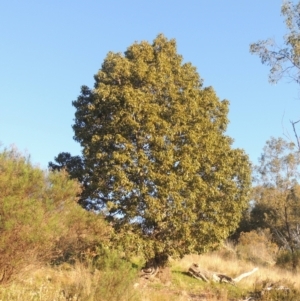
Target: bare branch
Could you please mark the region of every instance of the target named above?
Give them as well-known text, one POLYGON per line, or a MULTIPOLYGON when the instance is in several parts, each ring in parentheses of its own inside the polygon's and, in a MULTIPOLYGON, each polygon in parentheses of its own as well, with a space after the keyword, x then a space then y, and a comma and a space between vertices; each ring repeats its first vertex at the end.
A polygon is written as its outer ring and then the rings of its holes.
POLYGON ((251 275, 259 269, 255 267, 252 271, 244 273, 240 275, 235 278, 231 278, 231 277, 220 273, 203 270, 200 270, 198 265, 194 263, 189 269, 188 272, 191 276, 199 280, 202 280, 206 282, 214 281, 215 282, 222 282, 232 284, 234 285, 240 281, 244 278, 249 276, 251 275))
POLYGON ((300 152, 300 143, 297 133, 295 126, 295 123, 296 125, 299 121, 300 123, 300 120, 296 121, 297 122, 290 121, 292 125, 294 133, 296 138, 298 149, 300 152))

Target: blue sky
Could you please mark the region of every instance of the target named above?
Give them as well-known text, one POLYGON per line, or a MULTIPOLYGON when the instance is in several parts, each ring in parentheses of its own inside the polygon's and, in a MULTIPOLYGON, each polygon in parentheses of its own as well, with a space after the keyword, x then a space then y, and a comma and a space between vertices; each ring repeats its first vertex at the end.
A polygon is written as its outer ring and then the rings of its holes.
POLYGON ((213 86, 220 99, 226 99, 230 101, 229 125, 227 134, 235 140, 234 147, 243 148, 250 157, 252 162, 256 163, 266 141, 272 136, 279 137, 288 132, 293 136, 289 120, 300 120, 300 109, 299 88, 294 84, 283 81, 276 85, 268 84, 268 68, 260 63, 259 57, 249 54, 249 44, 261 39, 274 38, 281 44, 286 30, 283 19, 280 15, 281 0, 163 0, 144 1, 140 0, 80 0, 0 1, 0 81, 1 85, 0 102, 0 140, 5 147, 14 144, 22 151, 31 154, 32 162, 44 168, 59 152, 66 151, 75 155, 80 154, 80 145, 73 140, 72 126, 75 111, 71 104, 79 94, 81 85, 93 86, 94 82, 93 75, 98 71, 108 51, 123 52, 135 41, 147 40, 151 42, 160 33, 176 40, 179 53, 196 67, 206 86, 213 86))

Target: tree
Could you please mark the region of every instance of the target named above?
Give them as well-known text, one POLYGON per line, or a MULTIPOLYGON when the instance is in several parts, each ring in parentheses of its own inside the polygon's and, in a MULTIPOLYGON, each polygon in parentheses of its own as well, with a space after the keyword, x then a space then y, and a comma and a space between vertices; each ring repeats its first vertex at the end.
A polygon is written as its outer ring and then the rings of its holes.
POLYGON ((270 72, 269 79, 271 83, 276 83, 283 77, 285 76, 300 84, 300 39, 299 41, 300 33, 300 1, 298 4, 294 4, 290 1, 285 1, 281 8, 281 12, 285 19, 285 23, 289 31, 288 35, 285 35, 284 40, 286 47, 279 47, 274 40, 270 39, 259 41, 250 45, 250 53, 259 55, 263 64, 266 64, 270 66, 270 72))
MULTIPOLYGON (((250 52, 259 56, 262 63, 270 66, 270 70, 269 81, 272 83, 277 83, 282 77, 286 77, 300 85, 300 2, 296 4, 290 1, 285 1, 281 8, 281 13, 285 18, 285 22, 289 32, 284 38, 285 47, 279 47, 274 40, 270 39, 259 41, 250 45, 250 52)), ((299 151, 300 149, 300 143, 295 126, 300 120, 293 122, 291 120, 299 151)))
POLYGON ((99 72, 95 76, 95 85, 93 90, 83 85, 79 98, 72 103, 76 109, 74 129, 75 139, 82 145, 87 183, 90 194, 89 200, 96 201, 127 246, 127 251, 133 248, 159 264, 163 264, 168 255, 182 255, 192 252, 201 252, 214 248, 234 230, 238 224, 242 211, 247 205, 250 182, 250 164, 247 156, 243 150, 231 148, 232 139, 225 135, 227 124, 228 100, 220 101, 211 87, 202 88, 202 82, 195 68, 189 63, 183 63, 182 56, 177 54, 175 40, 168 40, 160 34, 154 41, 152 45, 145 41, 131 45, 124 54, 109 52, 99 72))
POLYGON ((79 156, 73 156, 72 157, 70 153, 62 152, 64 153, 60 153, 57 157, 55 157, 56 164, 52 162, 49 162, 49 168, 54 171, 60 171, 66 169, 67 169, 71 177, 72 178, 79 179, 81 183, 82 182, 84 181, 83 175, 84 165, 82 158, 79 156))
POLYGON ((53 159, 57 163, 49 162, 48 166, 50 170, 55 171, 59 171, 66 170, 68 173, 71 179, 75 179, 79 181, 83 188, 78 196, 79 197, 78 202, 81 206, 87 209, 92 209, 92 207, 97 210, 97 205, 92 202, 91 198, 93 198, 93 192, 89 184, 88 179, 88 175, 86 175, 85 168, 84 158, 79 156, 73 156, 69 153, 63 152, 53 159))
MULTIPOLYGON (((258 185, 253 190, 253 199, 260 215, 265 220, 261 223, 267 225, 272 231, 279 245, 290 251, 292 256, 294 270, 297 265, 296 250, 300 248, 300 234, 299 230, 300 206, 300 187, 299 183, 300 175, 299 171, 300 157, 299 153, 295 148, 295 144, 287 142, 281 138, 276 139, 272 138, 267 142, 260 160, 260 165, 256 167, 256 181, 258 185)), ((253 219, 257 220, 254 214, 253 219)))

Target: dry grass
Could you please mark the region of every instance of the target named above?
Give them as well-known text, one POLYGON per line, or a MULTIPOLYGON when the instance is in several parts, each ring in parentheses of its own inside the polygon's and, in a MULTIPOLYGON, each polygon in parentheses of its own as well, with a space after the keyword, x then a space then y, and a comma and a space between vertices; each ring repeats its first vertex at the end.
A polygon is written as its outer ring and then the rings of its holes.
POLYGON ((22 278, 20 277, 8 286, 4 286, 0 287, 0 301, 64 301, 106 301, 110 300, 114 301, 137 300, 138 291, 134 290, 133 285, 134 280, 130 275, 126 275, 122 270, 120 274, 95 270, 94 272, 82 264, 75 264, 74 266, 64 265, 59 268, 52 268, 48 267, 38 268, 26 275, 26 271, 22 273, 22 278))
POLYGON ((221 251, 200 255, 189 255, 178 261, 173 262, 173 266, 172 269, 176 271, 187 271, 190 266, 194 263, 197 263, 201 269, 222 273, 234 278, 243 273, 250 271, 256 267, 260 269, 250 276, 243 279, 236 285, 239 287, 246 290, 251 290, 259 283, 266 281, 276 283, 288 283, 296 289, 300 291, 300 273, 293 273, 289 271, 281 269, 275 266, 259 266, 252 263, 241 260, 238 259, 234 252, 234 247, 226 245, 221 251), (228 253, 232 253, 229 257, 228 253))
POLYGON ((251 270, 256 266, 252 264, 238 259, 234 252, 228 246, 220 251, 202 255, 189 255, 180 260, 171 261, 172 276, 165 275, 165 281, 152 281, 141 280, 137 276, 129 277, 128 266, 124 265, 123 269, 119 273, 115 271, 101 271, 79 264, 73 266, 65 264, 59 268, 39 267, 24 270, 12 284, 0 287, 0 301, 98 301, 113 300, 118 301, 132 301, 136 300, 147 301, 184 301, 188 300, 193 301, 203 300, 208 301, 226 301, 239 300, 256 286, 258 281, 266 280, 276 282, 286 280, 300 290, 300 275, 281 270, 274 267, 259 267, 259 271, 243 280, 235 287, 230 285, 205 283, 189 277, 186 272, 192 263, 196 263, 203 269, 223 273, 232 277, 251 270))

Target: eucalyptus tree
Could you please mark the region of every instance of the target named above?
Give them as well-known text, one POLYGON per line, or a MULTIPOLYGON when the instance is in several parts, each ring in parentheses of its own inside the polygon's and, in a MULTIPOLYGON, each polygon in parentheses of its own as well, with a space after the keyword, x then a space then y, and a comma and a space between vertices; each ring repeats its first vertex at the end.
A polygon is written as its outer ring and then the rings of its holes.
MULTIPOLYGON (((250 45, 250 52, 259 56, 263 64, 270 66, 269 82, 276 83, 284 77, 300 85, 300 2, 283 1, 281 12, 285 19, 285 23, 288 31, 284 38, 284 46, 279 45, 272 39, 260 40, 250 45)), ((300 140, 295 126, 300 122, 300 120, 296 121, 291 121, 299 151, 300 149, 300 140)))
POLYGON ((257 185, 253 190, 253 198, 255 205, 252 215, 252 221, 257 221, 265 227, 270 228, 278 244, 282 246, 287 250, 291 252, 293 268, 295 269, 298 261, 296 251, 300 249, 300 187, 299 183, 300 179, 300 154, 294 143, 288 142, 281 138, 271 138, 266 144, 264 151, 260 159, 260 163, 255 169, 255 177, 257 185))
POLYGON ((260 40, 250 45, 250 53, 258 55, 261 59, 262 63, 270 66, 270 70, 269 79, 271 83, 276 83, 283 77, 287 77, 300 84, 300 39, 299 41, 300 33, 300 2, 296 3, 289 1, 284 1, 281 9, 281 13, 285 19, 285 22, 288 32, 284 37, 284 42, 285 46, 280 46, 272 39, 260 40))

